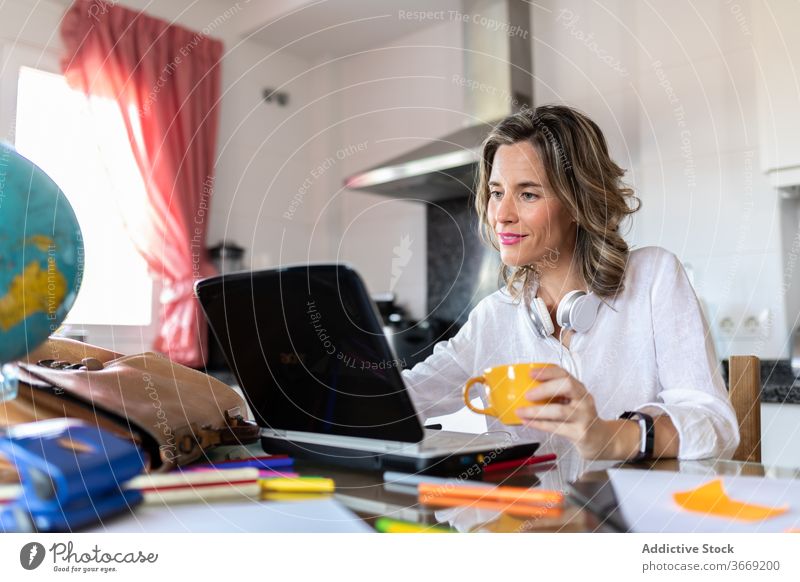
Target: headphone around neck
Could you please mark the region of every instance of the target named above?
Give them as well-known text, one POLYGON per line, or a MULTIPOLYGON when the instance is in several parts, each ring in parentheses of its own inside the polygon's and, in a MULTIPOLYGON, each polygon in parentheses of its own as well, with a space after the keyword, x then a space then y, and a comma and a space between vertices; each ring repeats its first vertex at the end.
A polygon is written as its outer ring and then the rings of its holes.
MULTIPOLYGON (((601 302, 597 295, 578 290, 573 290, 566 294, 559 303, 556 312, 556 321, 563 330, 571 329, 579 333, 586 333, 594 324, 601 302)), ((529 304, 528 309, 536 331, 541 338, 546 338, 553 335, 555 328, 546 306, 544 300, 535 296, 529 304)))

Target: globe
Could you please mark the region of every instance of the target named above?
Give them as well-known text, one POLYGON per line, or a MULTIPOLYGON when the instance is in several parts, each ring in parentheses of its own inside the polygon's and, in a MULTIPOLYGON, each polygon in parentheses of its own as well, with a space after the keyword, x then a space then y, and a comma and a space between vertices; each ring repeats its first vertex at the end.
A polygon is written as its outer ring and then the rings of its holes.
POLYGON ((80 228, 74 212, 63 192, 46 173, 7 144, 0 144, 0 363, 17 360, 46 340, 63 322, 77 295, 83 272, 83 244, 80 228))

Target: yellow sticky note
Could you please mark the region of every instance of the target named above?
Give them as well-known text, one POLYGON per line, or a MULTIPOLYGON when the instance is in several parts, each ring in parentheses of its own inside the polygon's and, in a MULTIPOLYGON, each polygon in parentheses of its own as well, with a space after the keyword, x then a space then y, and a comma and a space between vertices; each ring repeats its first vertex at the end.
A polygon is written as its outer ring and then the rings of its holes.
POLYGON ((788 506, 778 507, 770 507, 737 501, 730 498, 723 489, 722 480, 718 479, 692 490, 674 493, 673 498, 683 509, 719 517, 725 517, 745 521, 758 521, 784 514, 789 510, 788 506))

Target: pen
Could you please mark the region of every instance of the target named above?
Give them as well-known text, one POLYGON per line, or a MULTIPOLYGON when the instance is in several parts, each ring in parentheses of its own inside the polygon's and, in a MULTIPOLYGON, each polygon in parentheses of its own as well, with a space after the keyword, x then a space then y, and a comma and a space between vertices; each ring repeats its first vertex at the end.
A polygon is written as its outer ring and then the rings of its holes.
POLYGON ((430 501, 436 502, 437 497, 462 498, 484 501, 498 501, 516 503, 524 503, 546 505, 560 505, 563 501, 563 494, 558 491, 539 489, 531 489, 520 487, 501 486, 488 489, 484 487, 464 486, 446 486, 424 483, 419 485, 419 498, 421 502, 426 503, 430 501))
POLYGON ((433 505, 443 507, 467 507, 471 509, 483 509, 525 517, 539 518, 546 517, 557 517, 561 515, 563 509, 559 506, 553 507, 546 506, 532 505, 524 503, 511 503, 492 501, 479 501, 467 498, 442 497, 438 497, 428 501, 421 501, 427 505, 433 505))
POLYGON ((273 478, 260 480, 261 488, 262 492, 304 493, 329 493, 335 491, 335 483, 332 479, 321 477, 299 477, 297 478, 273 478))
POLYGON ((453 530, 437 526, 427 525, 412 522, 397 520, 385 517, 379 517, 375 523, 375 529, 381 533, 453 533, 453 530))
POLYGON ((555 460, 558 456, 555 454, 547 454, 539 456, 534 456, 521 459, 516 459, 489 463, 484 468, 484 472, 498 471, 512 469, 535 464, 543 463, 555 460))
POLYGON ((241 459, 221 461, 216 461, 188 467, 191 470, 208 468, 227 469, 232 468, 253 467, 261 469, 272 469, 284 467, 291 467, 293 464, 293 459, 287 456, 271 456, 269 457, 257 457, 245 459, 241 459))

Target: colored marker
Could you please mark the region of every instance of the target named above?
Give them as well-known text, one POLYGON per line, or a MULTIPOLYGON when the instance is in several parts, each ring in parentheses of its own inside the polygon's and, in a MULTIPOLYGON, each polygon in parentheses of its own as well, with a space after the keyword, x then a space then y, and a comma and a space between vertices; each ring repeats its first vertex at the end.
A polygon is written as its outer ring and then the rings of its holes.
POLYGON ((273 456, 269 457, 254 457, 254 458, 219 461, 190 466, 189 469, 194 470, 208 468, 224 469, 250 467, 254 467, 260 469, 273 469, 285 467, 291 467, 293 464, 293 459, 286 456, 273 456))
POLYGON ((419 498, 422 503, 436 502, 438 497, 459 498, 480 501, 494 501, 516 503, 523 503, 543 505, 560 505, 563 501, 563 494, 558 491, 539 489, 531 489, 520 487, 501 486, 488 489, 484 487, 480 487, 461 485, 453 486, 423 483, 419 485, 419 498))
POLYGON ((335 483, 332 479, 321 477, 299 477, 297 478, 277 478, 261 479, 260 481, 262 492, 304 493, 332 493, 335 489, 335 483))
POLYGON ((551 517, 552 518, 559 517, 562 513, 562 506, 557 506, 553 507, 547 506, 533 505, 525 503, 502 502, 494 501, 480 501, 475 499, 451 497, 435 497, 437 498, 422 502, 428 505, 443 507, 467 507, 471 509, 482 509, 524 517, 539 518, 551 517))
POLYGON ((454 530, 438 526, 428 525, 405 521, 397 520, 385 517, 379 517, 375 523, 375 529, 381 533, 454 533, 454 530))
POLYGON ((544 454, 546 455, 527 457, 527 458, 496 462, 491 462, 484 467, 484 472, 488 472, 515 469, 520 467, 548 462, 555 460, 557 458, 556 454, 544 454))

